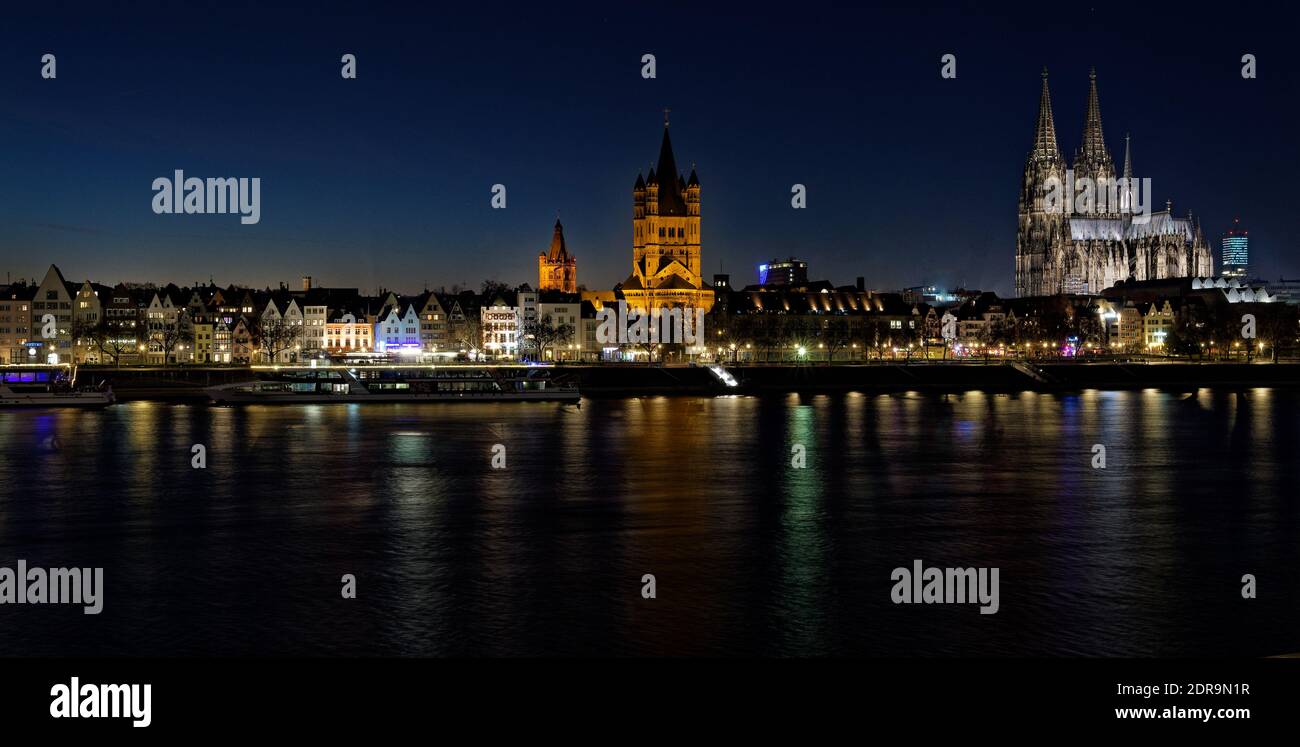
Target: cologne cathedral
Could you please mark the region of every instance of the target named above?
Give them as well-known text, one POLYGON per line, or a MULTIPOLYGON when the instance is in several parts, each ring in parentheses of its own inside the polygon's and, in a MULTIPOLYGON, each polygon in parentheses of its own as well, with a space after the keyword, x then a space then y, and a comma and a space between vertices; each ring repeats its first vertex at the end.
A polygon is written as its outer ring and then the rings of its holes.
POLYGON ((713 306, 714 292, 701 276, 700 183, 693 167, 688 179, 680 173, 676 164, 669 132, 669 124, 666 116, 658 163, 651 167, 647 176, 638 175, 633 190, 633 254, 632 273, 621 285, 621 292, 630 308, 644 310, 679 307, 701 308, 706 312, 713 306))
MULTIPOLYGON (((1019 201, 1019 224, 1016 252, 1016 295, 1037 296, 1065 293, 1096 294, 1120 281, 1213 275, 1211 251, 1193 214, 1175 218, 1170 201, 1163 211, 1152 212, 1151 195, 1144 195, 1148 221, 1136 210, 1131 190, 1123 192, 1118 201, 1097 200, 1096 209, 1083 213, 1056 208, 1048 198, 1048 182, 1054 178, 1057 184, 1069 184, 1066 164, 1058 147, 1047 77, 1044 69, 1035 139, 1026 163, 1019 201)), ((1116 182, 1115 165, 1104 139, 1095 72, 1091 72, 1082 143, 1074 154, 1073 177, 1076 182, 1085 177, 1099 183, 1116 182)), ((1126 136, 1122 186, 1133 176, 1128 141, 1126 136)))

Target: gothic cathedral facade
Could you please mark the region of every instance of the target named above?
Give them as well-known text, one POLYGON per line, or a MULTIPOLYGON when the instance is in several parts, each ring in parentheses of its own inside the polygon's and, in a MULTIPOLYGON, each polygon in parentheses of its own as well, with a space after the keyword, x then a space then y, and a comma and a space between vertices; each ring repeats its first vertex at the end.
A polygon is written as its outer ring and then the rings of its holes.
POLYGON ((1016 295, 1040 296, 1064 293, 1096 294, 1120 281, 1212 276, 1211 251, 1190 211, 1185 218, 1174 217, 1171 201, 1163 211, 1151 212, 1151 195, 1145 195, 1145 214, 1135 209, 1142 202, 1140 193, 1134 201, 1131 161, 1127 136, 1122 180, 1116 180, 1115 167, 1103 135, 1095 71, 1091 75, 1082 142, 1075 154, 1072 172, 1068 172, 1057 142, 1046 70, 1044 71, 1034 143, 1026 162, 1019 201, 1019 221, 1016 252, 1016 295), (1086 178, 1097 185, 1120 182, 1120 199, 1106 203, 1096 200, 1094 209, 1078 212, 1050 199, 1051 184, 1063 185, 1067 191, 1086 178))

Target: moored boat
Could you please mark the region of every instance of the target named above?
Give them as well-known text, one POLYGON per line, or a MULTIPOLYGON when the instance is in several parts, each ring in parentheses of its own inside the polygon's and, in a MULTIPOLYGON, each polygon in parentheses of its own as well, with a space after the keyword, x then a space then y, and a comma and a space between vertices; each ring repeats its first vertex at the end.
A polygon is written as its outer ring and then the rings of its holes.
POLYGON ((115 403, 115 397, 110 386, 103 384, 97 387, 77 387, 76 368, 70 369, 59 366, 25 366, 0 367, 0 408, 35 407, 104 407, 115 403))
POLYGON ((550 401, 577 402, 580 397, 577 387, 556 380, 552 368, 537 366, 452 366, 267 366, 255 367, 257 380, 210 387, 207 392, 214 402, 226 404, 245 403, 416 402, 514 401, 550 401))

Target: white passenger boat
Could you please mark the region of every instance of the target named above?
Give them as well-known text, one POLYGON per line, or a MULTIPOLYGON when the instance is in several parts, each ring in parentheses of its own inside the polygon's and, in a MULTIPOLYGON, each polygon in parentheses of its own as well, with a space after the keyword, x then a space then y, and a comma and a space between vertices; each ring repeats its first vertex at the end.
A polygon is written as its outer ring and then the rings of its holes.
POLYGON ((111 388, 105 384, 98 387, 77 387, 76 368, 64 366, 32 366, 20 365, 0 367, 0 408, 33 407, 104 407, 114 403, 115 398, 111 388))
POLYGON ((207 391, 213 402, 226 404, 243 403, 414 402, 443 401, 551 401, 576 402, 580 397, 577 387, 557 381, 552 368, 537 366, 333 366, 299 367, 269 366, 255 367, 256 380, 210 387, 207 391))

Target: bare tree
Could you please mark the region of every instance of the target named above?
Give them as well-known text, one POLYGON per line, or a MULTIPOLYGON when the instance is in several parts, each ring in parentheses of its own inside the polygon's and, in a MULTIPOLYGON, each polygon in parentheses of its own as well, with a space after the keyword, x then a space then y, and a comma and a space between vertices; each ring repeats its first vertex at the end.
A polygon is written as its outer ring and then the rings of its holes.
POLYGON ((76 348, 89 347, 104 353, 103 345, 107 335, 107 328, 102 319, 94 322, 79 318, 73 320, 70 329, 70 334, 76 348))
POLYGON ((258 347, 265 361, 269 363, 278 362, 280 355, 291 348, 299 335, 300 329, 280 318, 271 318, 267 319, 258 319, 252 331, 258 347))
POLYGON ((557 345, 563 345, 572 339, 575 331, 573 325, 565 323, 554 325, 550 314, 545 314, 541 319, 528 323, 525 328, 525 334, 531 335, 540 357, 545 360, 547 350, 557 345))
POLYGON ((177 347, 182 344, 192 343, 194 339, 193 326, 178 320, 174 323, 162 325, 151 333, 150 342, 160 348, 163 354, 163 365, 167 365, 175 355, 177 347))
POLYGON ((822 328, 821 341, 825 347, 828 362, 833 363, 835 354, 846 347, 850 342, 851 333, 847 319, 837 316, 827 320, 822 328))
POLYGON ((110 358, 115 366, 120 366, 120 360, 123 353, 134 350, 139 344, 134 327, 128 332, 122 320, 102 318, 93 324, 83 319, 73 323, 72 334, 75 340, 88 342, 105 357, 110 358))
POLYGON ((463 351, 477 353, 483 345, 481 321, 478 317, 468 317, 464 320, 452 323, 449 330, 452 340, 463 351))

